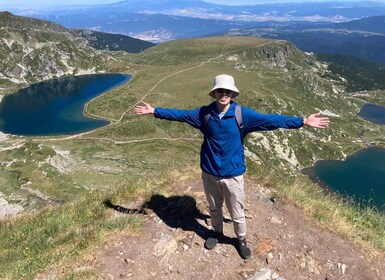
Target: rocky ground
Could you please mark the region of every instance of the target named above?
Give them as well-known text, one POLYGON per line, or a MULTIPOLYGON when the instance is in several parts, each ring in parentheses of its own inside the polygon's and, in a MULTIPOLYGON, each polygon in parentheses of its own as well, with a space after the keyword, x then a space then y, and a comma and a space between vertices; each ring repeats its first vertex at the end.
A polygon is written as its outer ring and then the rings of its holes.
POLYGON ((200 180, 173 187, 175 196, 166 197, 157 195, 147 202, 138 202, 134 205, 115 205, 110 202, 105 202, 116 215, 138 215, 143 221, 143 228, 140 234, 113 238, 98 252, 90 265, 100 273, 104 279, 211 279, 244 279, 263 280, 278 279, 282 280, 321 279, 327 280, 344 279, 370 280, 385 279, 384 255, 371 255, 334 233, 321 229, 301 210, 293 205, 284 203, 278 199, 273 199, 269 190, 250 180, 246 180, 246 189, 247 207, 246 214, 248 226, 248 241, 253 253, 252 258, 245 261, 239 255, 234 245, 234 237, 232 223, 226 218, 224 231, 226 238, 212 251, 205 250, 203 245, 210 227, 210 218, 207 212, 207 206, 200 180), (143 203, 146 207, 143 212, 143 203))

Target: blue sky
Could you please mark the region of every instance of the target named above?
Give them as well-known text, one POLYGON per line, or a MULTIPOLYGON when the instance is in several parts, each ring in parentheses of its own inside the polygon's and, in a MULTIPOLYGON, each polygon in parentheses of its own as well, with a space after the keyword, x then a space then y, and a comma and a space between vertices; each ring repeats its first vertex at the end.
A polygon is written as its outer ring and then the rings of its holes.
MULTIPOLYGON (((217 4, 234 5, 249 5, 267 3, 275 3, 294 2, 344 2, 363 2, 363 0, 312 0, 203 0, 203 1, 217 4)), ((385 2, 385 0, 372 0, 370 1, 377 2, 385 2)))
MULTIPOLYGON (((38 8, 46 6, 65 5, 84 4, 82 5, 93 4, 98 4, 118 2, 121 0, 64 0, 66 1, 51 0, 0 0, 0 10, 6 8, 38 8)), ((265 3, 280 2, 324 2, 327 0, 269 0, 271 1, 263 0, 205 0, 203 1, 217 4, 236 5, 248 5, 265 3)), ((385 0, 373 0, 376 2, 385 2, 385 0)), ((350 2, 360 2, 360 0, 350 0, 350 2)), ((336 0, 339 2, 348 2, 346 1, 336 0)))

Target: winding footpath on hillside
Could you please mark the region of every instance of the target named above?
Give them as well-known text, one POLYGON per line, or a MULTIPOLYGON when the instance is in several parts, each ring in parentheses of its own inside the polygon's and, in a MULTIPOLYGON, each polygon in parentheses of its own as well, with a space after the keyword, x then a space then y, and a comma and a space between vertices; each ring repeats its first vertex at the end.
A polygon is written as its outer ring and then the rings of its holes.
MULTIPOLYGON (((29 141, 33 141, 39 143, 48 142, 59 142, 71 140, 84 141, 100 141, 109 142, 115 145, 131 144, 155 141, 190 141, 194 142, 200 139, 196 138, 174 137, 163 137, 139 139, 133 139, 125 141, 119 141, 112 138, 102 137, 88 137, 86 136, 100 129, 106 128, 103 127, 93 130, 69 136, 49 137, 35 137, 28 138, 29 141)), ((191 67, 177 71, 166 76, 161 79, 151 88, 136 102, 121 114, 120 118, 116 120, 117 119, 106 118, 102 116, 95 115, 88 112, 88 102, 85 106, 84 113, 99 119, 105 119, 111 122, 106 126, 113 126, 122 122, 125 115, 132 111, 135 106, 141 103, 163 82, 169 78, 188 71, 202 67, 207 63, 213 60, 232 53, 236 53, 248 49, 252 49, 263 46, 271 42, 266 42, 260 45, 241 49, 237 49, 230 52, 225 52, 218 55, 191 67)), ((25 143, 26 139, 22 137, 18 138, 10 137, 4 133, 0 133, 0 143, 5 146, 0 147, 0 153, 22 148, 25 143)), ((10 213, 6 212, 10 209, 10 206, 3 207, 4 213, 0 217, 6 216, 10 213)))
MULTIPOLYGON (((300 209, 293 205, 275 198, 271 190, 256 182, 246 178, 245 186, 246 198, 246 215, 248 227, 248 241, 254 257, 246 261, 241 259, 235 247, 232 225, 228 217, 224 230, 226 237, 213 251, 205 250, 203 244, 210 228, 210 218, 208 214, 208 207, 200 180, 179 182, 170 188, 170 196, 164 198, 164 204, 143 208, 143 205, 148 205, 149 201, 131 201, 124 205, 114 205, 110 210, 115 217, 126 215, 136 215, 143 223, 143 229, 137 234, 126 232, 112 234, 103 247, 97 249, 94 256, 81 263, 73 264, 73 271, 95 270, 105 279, 211 279, 230 280, 234 279, 267 280, 275 279, 280 280, 324 279, 331 280, 378 280, 385 279, 384 256, 367 252, 333 232, 321 228, 300 209)), ((160 140, 175 141, 197 141, 193 138, 152 138, 121 141, 103 137, 88 137, 94 130, 75 135, 60 137, 34 138, 35 142, 43 142, 77 140, 107 141, 116 145, 160 140)), ((110 121, 109 127, 122 122, 125 115, 132 111, 134 107, 144 101, 162 82, 175 75, 201 67, 212 60, 232 53, 242 51, 241 49, 219 55, 192 67, 177 71, 161 79, 134 104, 121 114, 119 119, 110 121)), ((25 142, 24 138, 10 139, 4 136, 1 141, 9 143, 9 147, 1 147, 0 152, 21 148, 25 142)), ((49 271, 49 275, 55 274, 60 277, 60 271, 49 271)), ((229 216, 225 209, 225 217, 229 216)))
MULTIPOLYGON (((254 280, 288 279, 355 279, 360 280, 385 279, 384 256, 371 255, 334 233, 320 228, 297 207, 272 199, 271 191, 258 183, 247 180, 246 185, 247 215, 249 243, 254 256, 248 261, 242 260, 235 248, 232 224, 227 222, 224 229, 227 238, 212 251, 205 250, 203 245, 210 226, 207 203, 199 180, 173 186, 174 196, 167 197, 164 205, 145 210, 146 215, 138 214, 143 221, 144 227, 139 235, 117 237, 110 241, 100 250, 91 263, 84 265, 97 270, 106 279, 246 279, 254 280)), ((184 72, 199 68, 212 60, 241 50, 221 54, 197 65, 171 74, 161 79, 136 103, 125 111, 113 125, 122 121, 124 116, 149 96, 157 86, 169 78, 184 72)), ((117 144, 162 140, 197 140, 188 138, 154 138, 128 141, 116 141, 109 139, 102 139, 117 144)), ((140 209, 146 202, 135 201, 128 205, 120 205, 120 209, 140 209)), ((117 216, 128 214, 114 211, 117 216)))
MULTIPOLYGON (((125 115, 132 111, 134 107, 141 103, 163 82, 169 78, 188 71, 199 68, 203 66, 213 60, 220 58, 220 57, 234 53, 237 53, 245 50, 259 48, 271 43, 272 42, 266 42, 257 46, 256 46, 230 51, 231 52, 222 53, 198 64, 198 65, 177 71, 166 76, 161 79, 150 89, 143 95, 141 99, 136 102, 130 107, 122 113, 119 119, 115 120, 116 119, 107 118, 93 114, 90 114, 87 110, 87 104, 85 108, 85 113, 89 114, 89 115, 99 119, 106 119, 112 122, 106 126, 112 126, 118 123, 121 123, 125 115)), ((94 132, 102 128, 97 128, 97 129, 81 133, 74 135, 64 137, 60 137, 46 138, 38 139, 38 141, 42 142, 70 140, 74 139, 81 140, 97 140, 108 141, 117 144, 128 144, 132 143, 149 141, 164 140, 168 140, 173 141, 178 140, 195 141, 198 139, 186 138, 153 138, 143 139, 124 141, 116 141, 109 138, 83 137, 94 132)))
MULTIPOLYGON (((266 42, 257 46, 247 47, 249 48, 238 49, 227 52, 222 53, 205 61, 203 61, 197 65, 184 69, 177 71, 166 76, 161 79, 150 89, 136 102, 131 106, 124 111, 118 119, 114 119, 92 114, 88 110, 88 102, 85 106, 84 112, 88 115, 98 119, 103 119, 111 122, 106 126, 112 126, 116 125, 117 123, 121 123, 125 115, 132 111, 134 107, 141 103, 163 82, 169 78, 188 71, 202 67, 207 63, 211 61, 219 58, 223 56, 232 54, 251 49, 259 48, 272 43, 272 42, 266 42)), ((196 138, 154 138, 140 139, 124 141, 117 141, 113 139, 104 137, 85 137, 88 135, 106 127, 103 127, 73 135, 61 137, 45 137, 36 139, 35 141, 40 142, 62 141, 71 140, 78 140, 107 141, 116 144, 127 144, 143 142, 152 141, 164 140, 173 141, 179 140, 190 141, 196 141, 196 138)), ((13 148, 13 146, 6 148, 0 148, 0 152, 8 150, 13 148)), ((303 68, 291 61, 291 63, 300 69, 303 68)), ((276 43, 281 40, 277 40, 273 42, 276 43)))

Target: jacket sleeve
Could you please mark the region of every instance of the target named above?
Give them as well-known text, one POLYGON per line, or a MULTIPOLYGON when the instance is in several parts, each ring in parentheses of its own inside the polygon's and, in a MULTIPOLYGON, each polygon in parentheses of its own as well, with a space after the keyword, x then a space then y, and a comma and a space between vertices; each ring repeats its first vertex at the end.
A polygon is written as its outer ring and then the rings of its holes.
POLYGON ((154 112, 154 116, 157 118, 164 119, 172 121, 176 121, 188 123, 189 124, 195 128, 200 129, 201 127, 201 121, 200 114, 201 108, 199 108, 192 110, 185 110, 175 109, 161 108, 157 107, 154 112))
POLYGON ((279 128, 292 129, 297 129, 303 127, 303 118, 301 117, 288 116, 275 114, 262 114, 248 108, 242 108, 242 113, 244 121, 244 129, 246 133, 255 131, 259 131, 274 130, 279 128))

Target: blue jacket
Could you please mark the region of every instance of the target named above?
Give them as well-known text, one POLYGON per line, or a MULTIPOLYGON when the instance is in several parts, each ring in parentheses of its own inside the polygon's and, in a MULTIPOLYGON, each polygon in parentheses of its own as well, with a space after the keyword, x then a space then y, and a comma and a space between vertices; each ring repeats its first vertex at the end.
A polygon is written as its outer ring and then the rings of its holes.
MULTIPOLYGON (((231 177, 243 174, 246 170, 244 148, 237 123, 235 117, 235 112, 236 102, 231 102, 230 107, 224 116, 220 119, 215 101, 207 106, 205 106, 191 110, 168 109, 162 108, 155 108, 154 115, 157 118, 188 123, 193 127, 200 130, 204 135, 204 140, 201 147, 200 158, 200 165, 202 170, 209 174, 220 177, 231 177), (203 119, 207 112, 212 113, 206 128, 203 128, 203 119)), ((303 127, 303 118, 286 116, 274 114, 262 114, 246 107, 242 107, 243 130, 244 136, 253 131, 261 131, 274 130, 280 128, 284 128, 291 129, 303 127)))

